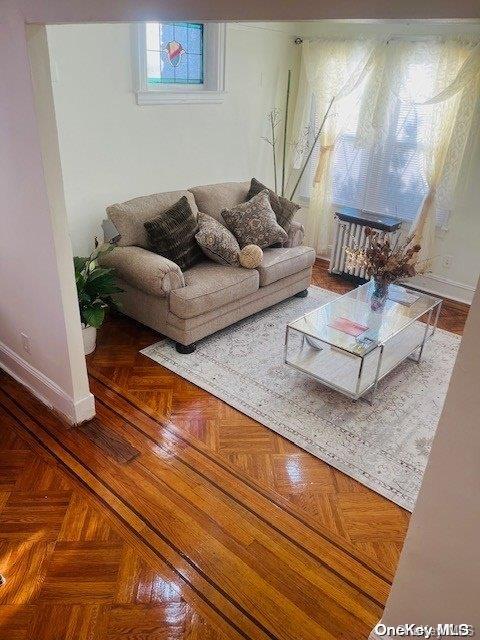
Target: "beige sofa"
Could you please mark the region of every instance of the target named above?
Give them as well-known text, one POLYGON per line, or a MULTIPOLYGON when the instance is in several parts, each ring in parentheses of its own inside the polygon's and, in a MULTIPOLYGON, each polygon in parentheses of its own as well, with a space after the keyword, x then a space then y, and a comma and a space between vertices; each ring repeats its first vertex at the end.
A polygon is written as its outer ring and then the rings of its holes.
POLYGON ((305 295, 311 280, 311 271, 316 256, 313 248, 302 246, 304 231, 302 225, 293 221, 286 247, 265 249, 262 264, 254 270, 217 264, 207 259, 184 272, 173 262, 148 250, 148 243, 144 223, 168 209, 183 196, 187 197, 194 213, 201 211, 223 222, 220 211, 245 201, 250 182, 200 186, 184 191, 169 192, 136 198, 107 208, 107 215, 120 234, 117 247, 103 258, 103 265, 115 267, 120 287, 125 290, 120 299, 124 313, 176 341, 177 350, 183 353, 192 352, 198 340, 293 295, 305 295))

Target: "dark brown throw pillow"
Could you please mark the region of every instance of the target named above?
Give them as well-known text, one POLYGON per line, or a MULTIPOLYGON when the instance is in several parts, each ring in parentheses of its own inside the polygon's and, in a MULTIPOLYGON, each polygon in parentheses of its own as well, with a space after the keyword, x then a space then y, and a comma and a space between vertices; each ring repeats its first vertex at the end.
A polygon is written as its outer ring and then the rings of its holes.
POLYGON ((288 233, 293 217, 300 207, 299 205, 281 196, 279 196, 273 191, 264 185, 255 178, 252 178, 250 188, 246 200, 247 201, 262 191, 268 189, 270 204, 276 216, 277 223, 288 233))
POLYGON ((150 245, 152 251, 169 259, 177 264, 181 270, 187 269, 203 259, 203 254, 195 239, 195 235, 200 229, 186 197, 184 195, 176 204, 156 218, 144 224, 150 245))

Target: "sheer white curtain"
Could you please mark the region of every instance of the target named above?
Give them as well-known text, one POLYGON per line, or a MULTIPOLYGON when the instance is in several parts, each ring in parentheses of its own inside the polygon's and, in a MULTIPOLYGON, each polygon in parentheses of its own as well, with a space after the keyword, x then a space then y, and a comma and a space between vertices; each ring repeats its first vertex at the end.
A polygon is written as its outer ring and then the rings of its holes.
MULTIPOLYGON (((328 39, 303 44, 302 68, 294 121, 297 140, 302 138, 313 92, 316 112, 321 118, 331 98, 335 97, 334 105, 319 140, 320 148, 310 202, 306 236, 322 256, 328 252, 333 221, 332 196, 332 161, 335 145, 344 130, 355 131, 355 145, 372 151, 375 162, 388 162, 388 155, 377 152, 382 145, 400 143, 406 135, 415 137, 415 157, 409 168, 409 172, 421 174, 414 178, 423 182, 425 197, 412 227, 422 245, 423 258, 433 257, 437 211, 451 209, 456 182, 478 95, 480 79, 480 46, 458 41, 429 40, 413 42, 394 40, 381 42, 328 39)), ((299 169, 305 145, 298 144, 292 159, 293 169, 299 169)), ((385 199, 377 193, 375 200, 380 208, 385 199)))
POLYGON ((314 173, 314 187, 311 194, 308 219, 306 223, 306 235, 316 247, 317 253, 322 254, 326 251, 333 225, 333 215, 331 197, 331 174, 332 156, 336 141, 346 125, 350 110, 349 96, 359 99, 365 78, 375 63, 375 43, 370 41, 361 41, 326 39, 303 43, 301 73, 294 119, 295 142, 292 163, 294 171, 300 169, 305 153, 307 132, 311 122, 311 97, 313 93, 315 112, 321 122, 332 99, 335 99, 318 141, 318 163, 314 173))
POLYGON ((421 64, 425 66, 427 59, 432 72, 434 88, 433 95, 425 97, 425 90, 420 87, 410 96, 420 104, 421 108, 431 112, 425 132, 425 151, 423 155, 423 169, 428 188, 425 198, 412 226, 412 230, 422 247, 420 258, 429 261, 435 258, 435 245, 436 211, 438 207, 448 210, 452 208, 454 195, 464 151, 480 89, 480 45, 473 46, 458 42, 444 42, 430 49, 430 55, 420 46, 414 47, 404 53, 405 61, 404 68, 408 68, 408 62, 413 56, 421 57, 421 64))

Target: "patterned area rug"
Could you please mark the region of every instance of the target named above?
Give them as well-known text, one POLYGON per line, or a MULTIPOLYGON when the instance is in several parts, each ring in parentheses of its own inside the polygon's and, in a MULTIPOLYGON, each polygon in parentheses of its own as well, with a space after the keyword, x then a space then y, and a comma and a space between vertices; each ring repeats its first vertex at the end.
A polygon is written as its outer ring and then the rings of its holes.
POLYGON ((431 445, 443 404, 460 340, 459 336, 439 329, 426 346, 421 364, 407 360, 388 375, 380 382, 373 406, 362 400, 354 402, 283 363, 285 326, 290 321, 334 298, 337 294, 312 286, 306 299, 291 298, 200 341, 194 354, 178 355, 171 340, 164 340, 142 350, 143 354, 202 388, 370 488, 408 510, 413 510, 431 445))

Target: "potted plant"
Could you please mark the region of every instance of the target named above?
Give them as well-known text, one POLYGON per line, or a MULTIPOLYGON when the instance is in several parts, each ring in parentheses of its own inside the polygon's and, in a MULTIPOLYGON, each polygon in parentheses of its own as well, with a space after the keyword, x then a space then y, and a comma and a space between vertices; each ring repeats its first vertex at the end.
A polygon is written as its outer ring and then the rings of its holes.
POLYGON ((74 266, 77 291, 82 327, 82 331, 85 354, 88 355, 94 351, 96 344, 96 335, 97 329, 103 322, 108 308, 117 306, 111 297, 114 294, 124 291, 116 286, 112 268, 104 268, 99 265, 98 260, 100 256, 113 250, 114 245, 106 243, 100 246, 95 237, 95 250, 87 257, 74 257, 74 266))

